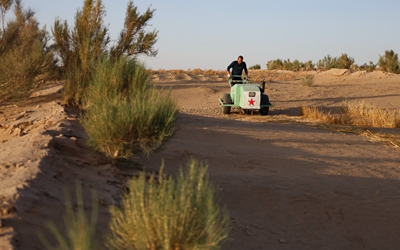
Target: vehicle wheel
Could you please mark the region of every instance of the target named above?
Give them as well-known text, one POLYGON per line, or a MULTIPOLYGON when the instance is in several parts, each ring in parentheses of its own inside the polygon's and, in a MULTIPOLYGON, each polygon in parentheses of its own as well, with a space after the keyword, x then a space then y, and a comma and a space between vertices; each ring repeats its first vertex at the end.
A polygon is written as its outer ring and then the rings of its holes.
MULTIPOLYGON (((222 100, 224 104, 232 104, 232 100, 230 94, 227 93, 223 95, 222 100)), ((223 111, 223 114, 230 114, 231 110, 231 106, 224 106, 222 107, 223 111)))
MULTIPOLYGON (((264 94, 261 97, 261 105, 269 104, 270 103, 269 100, 268 96, 264 94)), ((269 111, 269 107, 264 107, 260 109, 260 114, 263 115, 268 115, 269 111)))

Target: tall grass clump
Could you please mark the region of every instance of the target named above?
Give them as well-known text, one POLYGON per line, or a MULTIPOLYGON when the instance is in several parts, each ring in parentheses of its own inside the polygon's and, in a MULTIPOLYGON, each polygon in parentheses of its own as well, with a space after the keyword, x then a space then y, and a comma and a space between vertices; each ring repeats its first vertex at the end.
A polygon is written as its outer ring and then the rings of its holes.
POLYGON ((85 213, 84 202, 81 184, 77 181, 76 186, 76 194, 77 208, 75 212, 74 210, 70 194, 67 190, 64 190, 64 196, 66 200, 66 215, 63 217, 66 231, 61 230, 52 222, 47 222, 47 227, 55 238, 58 246, 54 246, 42 233, 39 233, 39 238, 47 249, 56 250, 86 250, 99 249, 99 244, 95 239, 97 218, 98 216, 98 207, 96 195, 92 195, 92 210, 90 218, 85 213))
POLYGON ((229 232, 229 217, 227 211, 218 204, 215 193, 215 189, 209 181, 207 166, 199 163, 192 159, 188 165, 187 172, 181 169, 176 179, 165 175, 161 169, 159 176, 152 175, 149 179, 143 172, 138 178, 129 181, 129 193, 124 196, 121 207, 111 207, 112 218, 110 224, 111 234, 108 242, 110 249, 161 249, 165 250, 202 249, 219 249, 229 232))
POLYGON ((325 113, 321 109, 314 107, 301 107, 302 114, 306 117, 314 120, 318 120, 326 123, 335 124, 358 126, 363 127, 371 127, 394 128, 400 128, 400 113, 397 111, 384 110, 380 108, 372 106, 367 105, 363 102, 349 102, 346 107, 342 108, 341 113, 337 114, 325 113))
POLYGON ((167 93, 163 93, 153 87, 149 86, 149 73, 142 64, 134 60, 129 60, 124 57, 112 62, 109 57, 105 57, 98 63, 85 99, 85 115, 82 122, 89 137, 88 144, 111 158, 125 158, 131 156, 141 149, 147 152, 151 149, 160 145, 165 138, 172 135, 178 111, 177 105, 173 101, 167 93))
POLYGON ((352 102, 348 103, 347 107, 345 108, 344 113, 350 122, 352 124, 365 127, 372 127, 395 128, 400 128, 400 113, 397 111, 385 110, 371 105, 367 105, 363 102, 352 102))

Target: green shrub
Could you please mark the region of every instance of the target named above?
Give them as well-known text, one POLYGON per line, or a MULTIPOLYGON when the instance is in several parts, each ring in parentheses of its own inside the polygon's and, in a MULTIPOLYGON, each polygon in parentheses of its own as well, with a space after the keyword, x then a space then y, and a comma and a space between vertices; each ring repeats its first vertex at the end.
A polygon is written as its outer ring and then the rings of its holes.
POLYGON ((304 68, 305 66, 305 69, 306 71, 315 70, 315 66, 312 62, 311 60, 310 60, 306 62, 304 68))
POLYGON ((165 138, 172 135, 175 125, 176 118, 178 111, 177 105, 174 103, 168 94, 163 94, 155 88, 148 85, 149 79, 149 73, 142 64, 138 63, 134 60, 129 61, 125 58, 121 58, 116 61, 111 61, 108 57, 104 57, 98 64, 91 83, 88 88, 87 96, 85 100, 86 110, 85 115, 82 122, 89 137, 88 144, 111 158, 129 157, 140 149, 146 152, 155 147, 159 146, 165 138))
POLYGON ((283 64, 283 68, 286 70, 291 71, 289 70, 293 70, 293 65, 290 61, 290 59, 286 60, 284 60, 283 64))
POLYGON ((379 67, 382 71, 394 73, 400 73, 400 65, 398 57, 398 54, 396 53, 392 50, 388 51, 385 51, 385 55, 384 56, 380 56, 378 63, 379 67))
POLYGON ((302 63, 298 60, 297 59, 293 61, 293 68, 292 66, 293 71, 300 71, 303 67, 302 63))
POLYGON ((0 32, 0 96, 15 97, 24 97, 34 87, 42 82, 53 78, 56 71, 55 63, 52 52, 47 46, 48 39, 46 29, 39 29, 39 25, 34 16, 34 12, 29 9, 23 9, 21 1, 0 1, 0 11, 2 19, 2 29, 0 32), (5 27, 5 16, 7 12, 14 5, 14 18, 8 21, 5 27))
POLYGON ((288 59, 283 61, 280 59, 275 59, 277 60, 272 60, 268 61, 267 66, 267 70, 282 70, 282 69, 295 71, 299 71, 303 70, 307 71, 314 70, 314 66, 311 60, 305 63, 301 62, 297 59, 292 62, 288 59))
POLYGON ((261 66, 258 64, 256 64, 248 68, 251 70, 257 70, 261 69, 261 66))
POLYGON ((84 0, 84 5, 82 9, 77 11, 75 18, 75 26, 70 29, 67 22, 56 19, 52 32, 55 43, 53 45, 63 64, 63 71, 66 76, 66 82, 64 94, 64 98, 67 103, 81 105, 96 68, 97 61, 101 59, 105 54, 110 54, 113 60, 117 60, 121 57, 136 57, 141 54, 149 56, 153 56, 157 55, 157 51, 153 47, 157 40, 158 31, 147 32, 143 29, 148 25, 148 21, 153 17, 154 11, 149 8, 144 14, 138 13, 137 7, 133 5, 132 1, 128 2, 124 26, 116 43, 114 46, 109 46, 110 40, 108 28, 102 23, 106 12, 101 0, 84 0))
POLYGON ((324 57, 324 59, 318 61, 317 66, 318 69, 323 70, 328 70, 333 68, 346 69, 350 69, 351 67, 354 63, 354 58, 349 57, 346 53, 344 54, 343 54, 339 57, 332 58, 328 53, 328 55, 324 57))
POLYGON ((272 60, 268 61, 267 66, 266 64, 267 70, 278 70, 283 69, 283 63, 281 59, 275 59, 277 60, 272 60))
POLYGON ((227 211, 219 206, 215 196, 215 189, 208 180, 207 167, 191 159, 186 172, 181 169, 176 181, 171 177, 166 177, 161 168, 158 178, 153 175, 149 178, 143 173, 136 179, 132 179, 129 184, 129 193, 123 197, 122 207, 111 207, 112 219, 110 223, 111 235, 108 242, 110 247, 116 249, 160 249, 169 250, 192 249, 218 249, 229 233, 229 217, 227 211))

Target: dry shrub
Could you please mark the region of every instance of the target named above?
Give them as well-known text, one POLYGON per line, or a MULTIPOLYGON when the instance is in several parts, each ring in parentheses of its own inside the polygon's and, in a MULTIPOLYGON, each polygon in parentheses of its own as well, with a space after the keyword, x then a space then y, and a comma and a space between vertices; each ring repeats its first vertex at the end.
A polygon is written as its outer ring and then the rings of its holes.
POLYGON ((197 75, 201 75, 203 74, 203 70, 199 68, 194 68, 196 69, 188 69, 187 73, 188 72, 190 74, 197 75))
POLYGON ((208 180, 207 166, 199 163, 192 159, 189 163, 187 171, 181 169, 177 179, 164 175, 162 166, 159 176, 147 177, 144 172, 137 178, 131 180, 128 185, 129 191, 123 198, 121 207, 111 207, 112 218, 110 224, 111 234, 109 238, 109 246, 113 249, 157 249, 172 250, 195 249, 220 249, 220 245, 227 237, 229 230, 229 216, 226 210, 220 207, 215 196, 215 189, 208 180))
POLYGON ((175 74, 181 74, 185 73, 185 71, 181 69, 172 69, 174 70, 169 70, 170 73, 175 74))

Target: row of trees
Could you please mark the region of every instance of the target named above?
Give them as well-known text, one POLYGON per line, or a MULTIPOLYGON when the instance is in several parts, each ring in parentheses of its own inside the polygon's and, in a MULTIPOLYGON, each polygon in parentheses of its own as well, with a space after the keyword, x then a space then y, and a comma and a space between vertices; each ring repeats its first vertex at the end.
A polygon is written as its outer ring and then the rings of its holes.
POLYGON ((321 70, 328 70, 333 68, 348 69, 355 71, 359 70, 374 71, 378 66, 381 71, 395 73, 400 73, 400 62, 398 58, 398 54, 391 50, 387 50, 384 55, 380 55, 379 60, 377 64, 375 64, 371 61, 367 64, 362 65, 360 66, 355 64, 354 58, 348 56, 346 53, 341 55, 340 57, 333 57, 329 55, 318 61, 316 65, 313 64, 311 60, 304 63, 298 60, 290 61, 290 59, 284 60, 279 59, 267 61, 269 62, 266 64, 267 70, 283 70, 298 71, 321 70))

